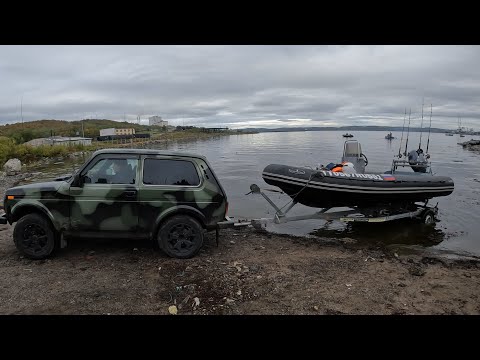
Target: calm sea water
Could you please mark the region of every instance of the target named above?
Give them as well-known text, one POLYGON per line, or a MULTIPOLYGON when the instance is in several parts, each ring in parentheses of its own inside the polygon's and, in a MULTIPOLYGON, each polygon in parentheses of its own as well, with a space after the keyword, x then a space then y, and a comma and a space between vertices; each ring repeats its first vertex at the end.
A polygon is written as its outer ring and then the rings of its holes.
MULTIPOLYGON (((374 224, 346 224, 338 222, 327 223, 322 220, 306 220, 281 224, 268 225, 268 230, 280 233, 326 237, 335 239, 348 237, 366 245, 380 243, 421 251, 441 251, 449 253, 480 256, 480 210, 480 155, 464 149, 456 143, 470 140, 471 136, 461 138, 457 135, 452 137, 433 132, 430 136, 429 149, 434 173, 453 177, 455 184, 455 190, 450 196, 432 199, 430 204, 434 205, 438 202, 439 212, 438 221, 433 228, 409 220, 374 224)), ((297 166, 313 166, 341 161, 344 139, 341 132, 333 131, 312 131, 306 132, 267 133, 222 137, 194 142, 169 144, 168 150, 193 152, 206 156, 209 160, 227 193, 229 201, 229 216, 239 219, 247 219, 273 216, 274 211, 261 195, 248 194, 250 184, 254 183, 265 189, 274 189, 263 181, 261 175, 262 171, 268 164, 275 163, 297 166)), ((354 133, 354 138, 360 142, 369 162, 366 172, 382 172, 389 169, 394 155, 398 153, 401 133, 394 133, 395 139, 390 141, 385 139, 386 132, 359 131, 354 133)), ((283 194, 268 192, 267 194, 281 207, 290 202, 290 198, 283 194)), ((288 215, 296 215, 314 213, 315 209, 298 204, 288 215)), ((415 148, 419 145, 420 133, 410 133, 408 151, 415 148)), ((55 174, 69 172, 71 164, 55 167, 55 174)), ((427 134, 422 134, 422 148, 426 150, 427 134)), ((404 139, 401 152, 406 144, 404 139)))

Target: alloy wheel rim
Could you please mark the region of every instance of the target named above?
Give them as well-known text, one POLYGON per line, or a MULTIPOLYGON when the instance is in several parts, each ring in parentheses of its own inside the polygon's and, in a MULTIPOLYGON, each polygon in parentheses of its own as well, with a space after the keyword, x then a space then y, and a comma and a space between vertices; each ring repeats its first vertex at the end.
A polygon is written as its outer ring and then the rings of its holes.
POLYGON ((198 235, 190 225, 184 224, 177 224, 171 228, 167 235, 168 239, 167 243, 169 247, 173 252, 181 254, 190 252, 195 245, 198 235))
POLYGON ((26 226, 23 233, 23 237, 22 241, 25 248, 29 250, 31 253, 35 254, 42 251, 46 247, 48 243, 48 237, 46 232, 44 228, 39 225, 35 224, 31 224, 26 226))

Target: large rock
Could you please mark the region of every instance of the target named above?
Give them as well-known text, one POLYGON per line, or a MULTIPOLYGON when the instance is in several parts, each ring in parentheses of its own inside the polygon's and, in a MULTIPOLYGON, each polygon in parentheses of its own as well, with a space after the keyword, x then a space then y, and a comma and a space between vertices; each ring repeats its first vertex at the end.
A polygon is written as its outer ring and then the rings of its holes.
POLYGON ((12 176, 10 175, 15 175, 19 173, 20 173, 22 164, 21 165, 21 161, 18 159, 14 158, 7 161, 4 165, 4 169, 7 175, 12 176))

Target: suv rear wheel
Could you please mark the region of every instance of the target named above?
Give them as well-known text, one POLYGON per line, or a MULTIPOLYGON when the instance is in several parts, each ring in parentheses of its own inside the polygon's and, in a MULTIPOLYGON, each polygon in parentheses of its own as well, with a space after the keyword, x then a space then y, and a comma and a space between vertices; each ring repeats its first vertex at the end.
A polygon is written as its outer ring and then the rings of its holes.
POLYGON ((182 215, 176 215, 166 220, 161 226, 158 232, 157 239, 160 248, 168 255, 175 258, 189 258, 195 255, 199 251, 203 244, 204 230, 198 221, 190 216, 182 215))
POLYGON ((20 252, 31 259, 43 259, 49 256, 53 251, 55 247, 55 234, 49 221, 43 215, 32 213, 34 214, 27 214, 20 219, 15 226, 13 234, 15 245, 20 252))

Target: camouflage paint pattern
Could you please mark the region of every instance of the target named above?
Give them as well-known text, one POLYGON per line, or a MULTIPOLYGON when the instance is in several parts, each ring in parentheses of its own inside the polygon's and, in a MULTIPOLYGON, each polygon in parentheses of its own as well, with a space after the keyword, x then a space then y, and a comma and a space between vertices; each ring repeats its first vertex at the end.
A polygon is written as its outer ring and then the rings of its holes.
POLYGON ((134 235, 142 237, 150 237, 155 235, 159 224, 167 217, 174 214, 188 214, 196 218, 207 229, 215 229, 216 223, 225 219, 227 200, 224 190, 218 182, 213 171, 204 157, 192 154, 184 154, 150 150, 130 149, 108 149, 95 152, 76 174, 82 174, 101 157, 120 156, 134 157, 139 159, 136 176, 136 184, 84 184, 80 186, 74 186, 74 177, 68 180, 31 184, 7 189, 6 196, 14 196, 13 200, 5 199, 5 210, 9 224, 18 221, 20 217, 33 211, 39 211, 48 216, 57 231, 66 233, 87 232, 101 236, 106 233, 124 235, 134 235), (192 161, 200 178, 199 186, 167 185, 143 185, 143 159, 148 158, 192 161))

